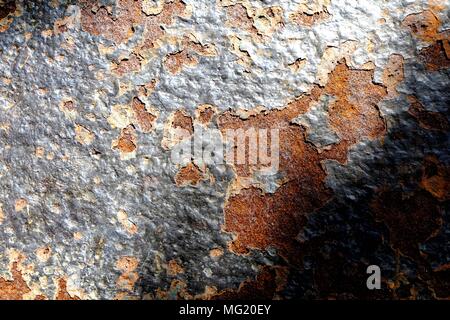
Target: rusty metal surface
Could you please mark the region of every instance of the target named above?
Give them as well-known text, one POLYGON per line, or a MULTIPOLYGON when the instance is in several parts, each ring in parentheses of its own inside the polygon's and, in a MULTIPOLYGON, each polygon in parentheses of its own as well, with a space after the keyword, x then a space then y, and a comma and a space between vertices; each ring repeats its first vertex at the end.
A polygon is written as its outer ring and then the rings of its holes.
POLYGON ((450 9, 446 1, 433 0, 387 1, 313 0, 266 1, 246 0, 66 0, 40 1, 0 0, 0 299, 335 299, 448 299, 450 295, 449 137, 450 71, 450 9), (181 165, 173 162, 172 152, 206 130, 216 133, 208 139, 221 144, 227 131, 252 129, 277 129, 279 133, 279 164, 276 174, 264 175, 256 164, 210 164, 193 159, 181 165), (382 271, 381 290, 367 290, 367 266, 378 265, 382 271), (179 128, 189 135, 187 139, 176 136, 179 128))

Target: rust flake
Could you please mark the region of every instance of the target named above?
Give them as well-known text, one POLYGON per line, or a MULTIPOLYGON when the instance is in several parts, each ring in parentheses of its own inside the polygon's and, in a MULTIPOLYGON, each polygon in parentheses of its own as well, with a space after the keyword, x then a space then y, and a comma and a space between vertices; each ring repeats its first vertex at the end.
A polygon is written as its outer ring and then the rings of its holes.
POLYGON ((157 118, 157 116, 147 111, 145 104, 139 99, 140 98, 134 97, 132 103, 132 111, 133 109, 135 119, 140 130, 145 133, 151 132, 154 128, 155 122, 157 118))
POLYGON ((128 125, 126 128, 122 129, 119 137, 118 140, 114 141, 113 144, 113 149, 117 149, 122 153, 131 153, 135 151, 137 147, 137 138, 136 131, 133 125, 128 125))
POLYGON ((31 291, 23 278, 21 273, 18 268, 18 261, 13 262, 11 270, 13 280, 6 280, 0 277, 0 300, 22 300, 24 295, 30 293, 31 291))
POLYGON ((437 71, 450 68, 450 60, 447 51, 445 49, 445 42, 448 46, 448 41, 436 41, 435 43, 423 49, 419 53, 419 59, 423 62, 425 66, 428 71, 437 71))
POLYGON ((409 111, 408 109, 409 114, 413 116, 418 122, 421 127, 428 130, 435 130, 444 132, 448 131, 450 126, 446 117, 444 114, 438 112, 434 112, 426 110, 425 108, 415 96, 409 96, 408 99, 410 106, 409 111))
POLYGON ((390 241, 395 248, 400 250, 403 254, 419 260, 420 258, 419 244, 424 242, 428 239, 440 229, 442 223, 441 214, 438 203, 431 194, 424 190, 419 189, 409 194, 406 194, 399 191, 391 190, 381 190, 371 202, 372 211, 377 220, 385 223, 389 230, 390 237, 390 241))
POLYGON ((198 185, 198 183, 202 180, 206 179, 205 175, 198 167, 198 166, 191 162, 184 167, 181 168, 178 172, 175 177, 175 182, 177 186, 198 185))
POLYGON ((58 290, 55 300, 80 300, 80 298, 78 296, 74 295, 75 296, 70 295, 68 291, 67 290, 67 280, 64 278, 60 278, 58 281, 58 290))
MULTIPOLYGON (((227 112, 219 116, 218 124, 223 133, 227 129, 262 129, 279 128, 280 158, 279 173, 284 177, 282 186, 272 194, 264 194, 256 187, 246 187, 238 193, 229 195, 224 211, 225 216, 224 231, 234 234, 235 238, 230 245, 230 251, 244 255, 250 249, 259 249, 264 250, 270 247, 276 248, 280 256, 290 263, 298 264, 300 257, 296 237, 306 221, 308 214, 320 208, 333 196, 324 184, 326 174, 321 165, 321 161, 331 159, 345 163, 349 147, 365 138, 374 139, 385 134, 385 125, 376 105, 388 94, 384 87, 373 83, 373 70, 352 70, 342 60, 330 74, 328 84, 323 88, 315 86, 309 95, 303 96, 288 105, 283 109, 264 112, 242 119, 237 115, 227 112), (323 94, 334 96, 336 100, 329 112, 329 121, 334 130, 341 137, 341 142, 320 154, 314 146, 305 141, 305 128, 291 123, 293 119, 307 111, 310 105, 317 102, 323 94)), ((237 177, 233 183, 237 182, 243 177, 251 177, 258 165, 239 164, 234 166, 237 177)))

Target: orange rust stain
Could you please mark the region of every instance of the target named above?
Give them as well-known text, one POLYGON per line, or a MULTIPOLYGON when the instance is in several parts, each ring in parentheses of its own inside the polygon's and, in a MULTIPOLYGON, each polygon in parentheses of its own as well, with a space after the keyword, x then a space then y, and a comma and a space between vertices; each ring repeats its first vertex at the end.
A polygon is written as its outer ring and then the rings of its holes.
POLYGON ((72 296, 68 293, 67 288, 67 283, 66 279, 62 278, 61 277, 58 281, 58 292, 56 296, 55 300, 79 300, 81 299, 77 296, 72 296))
POLYGON ((376 219, 385 223, 389 230, 390 237, 390 241, 395 248, 400 250, 403 254, 419 260, 420 258, 419 244, 424 242, 439 230, 442 224, 441 217, 441 213, 437 201, 431 194, 424 190, 419 189, 410 194, 405 194, 399 191, 389 190, 381 190, 371 203, 372 211, 376 219))
POLYGON ((226 7, 227 23, 230 26, 239 28, 248 32, 255 36, 258 36, 258 30, 254 27, 252 19, 248 16, 247 9, 241 4, 237 4, 226 7))
POLYGON ((450 199, 450 168, 441 163, 435 156, 427 156, 425 160, 423 167, 423 172, 420 184, 421 187, 431 193, 434 197, 440 201, 444 201, 450 199))
POLYGON ((184 66, 188 66, 192 67, 197 65, 199 61, 197 56, 195 54, 203 56, 212 56, 216 54, 215 47, 208 45, 203 45, 195 40, 191 40, 187 35, 181 41, 181 46, 183 49, 177 52, 169 54, 166 56, 163 62, 166 69, 172 74, 177 74, 182 70, 184 66))
POLYGON ((113 72, 118 75, 121 76, 132 72, 136 72, 140 71, 141 67, 141 62, 139 58, 134 54, 131 54, 129 58, 123 59, 117 64, 115 66, 113 69, 113 72))
POLYGON ((170 73, 175 74, 179 73, 183 68, 183 66, 194 66, 198 64, 198 60, 194 55, 193 57, 192 53, 187 50, 183 50, 178 52, 167 55, 164 60, 164 65, 165 67, 170 73))
POLYGON ((134 97, 132 103, 132 109, 134 113, 134 116, 141 131, 145 133, 152 131, 157 117, 146 110, 145 104, 139 99, 140 98, 134 97))
POLYGON ((241 283, 241 284, 237 290, 226 289, 216 294, 211 297, 212 300, 231 300, 264 299, 271 300, 276 298, 276 294, 282 290, 286 283, 288 274, 287 272, 287 268, 279 267, 262 266, 255 280, 247 280, 241 283))
POLYGON ((121 133, 117 142, 113 147, 113 149, 119 149, 120 151, 121 152, 126 153, 130 153, 136 150, 137 146, 137 140, 136 131, 134 127, 135 126, 130 125, 125 128, 121 130, 121 133))
POLYGON ((418 122, 421 127, 428 130, 432 130, 443 131, 443 132, 448 131, 450 126, 446 117, 444 114, 437 112, 427 111, 417 98, 414 96, 408 96, 408 100, 410 104, 410 109, 409 107, 408 113, 412 115, 418 122))
POLYGON ((12 265, 11 272, 14 280, 6 280, 0 277, 0 300, 22 300, 24 295, 30 293, 31 291, 23 278, 21 273, 18 269, 18 263, 14 262, 12 265))
POLYGON ((196 117, 199 122, 205 125, 208 125, 212 120, 215 114, 215 112, 211 106, 206 106, 202 108, 197 108, 197 117, 196 117))
POLYGON ((219 248, 213 248, 215 249, 211 249, 209 253, 210 257, 214 259, 221 257, 224 253, 223 249, 219 248))
POLYGON ((184 269, 183 268, 176 260, 173 259, 169 261, 167 267, 167 274, 170 276, 175 276, 181 273, 184 273, 184 269))
POLYGON ((187 165, 179 170, 175 177, 175 181, 177 186, 196 185, 203 179, 205 178, 203 173, 196 165, 191 162, 187 165))
POLYGON ((300 12, 292 14, 290 18, 293 22, 303 26, 311 27, 312 26, 329 18, 330 14, 329 13, 325 11, 320 11, 322 12, 317 12, 312 14, 308 14, 303 12, 300 12))
POLYGON ((399 83, 404 80, 404 59, 402 55, 396 54, 392 54, 389 59, 383 73, 383 83, 387 88, 388 93, 389 97, 393 97, 398 93, 396 88, 399 83))
POLYGON ((166 25, 171 25, 174 21, 177 16, 182 16, 185 12, 186 6, 183 2, 179 0, 174 0, 176 1, 166 2, 164 5, 163 9, 160 14, 156 15, 146 16, 144 20, 145 27, 144 36, 144 42, 140 49, 141 50, 145 50, 152 49, 158 46, 157 42, 165 36, 165 32, 161 26, 166 25))
POLYGON ((125 256, 120 258, 117 262, 116 267, 123 272, 118 278, 116 282, 117 287, 124 290, 132 291, 136 282, 139 278, 138 273, 135 271, 139 264, 138 260, 133 257, 125 256))
POLYGON ((186 114, 185 112, 181 110, 177 110, 174 115, 172 126, 175 129, 179 128, 187 131, 191 134, 193 134, 194 130, 192 117, 186 114))
MULTIPOLYGON (((320 162, 329 158, 342 162, 346 161, 348 148, 364 138, 374 139, 385 134, 385 125, 376 105, 388 94, 384 87, 373 83, 373 70, 351 70, 344 62, 340 62, 330 75, 328 84, 323 88, 316 86, 309 95, 302 96, 282 109, 269 111, 254 115, 245 120, 229 112, 219 116, 218 123, 220 130, 235 129, 248 129, 279 128, 279 172, 284 178, 284 184, 273 194, 264 194, 257 188, 251 187, 229 197, 224 210, 225 217, 224 230, 235 235, 235 239, 230 245, 230 250, 236 253, 244 254, 250 249, 265 249, 271 246, 276 248, 281 256, 291 263, 299 263, 298 245, 295 238, 304 225, 307 215, 325 204, 333 196, 323 183, 326 176, 320 162), (329 110, 329 122, 342 141, 329 149, 319 154, 316 148, 305 141, 305 128, 291 123, 294 118, 306 112, 311 104, 317 102, 323 94, 333 95, 336 100, 329 110)), ((241 177, 251 177, 258 165, 235 164, 234 168, 237 175, 236 181, 241 177)))
POLYGON ((25 209, 28 205, 28 201, 26 199, 22 198, 15 200, 15 211, 18 212, 19 212, 25 209))
POLYGON ((148 97, 155 89, 157 84, 157 80, 155 79, 154 79, 148 83, 139 86, 139 95, 141 96, 148 97))
POLYGON ((79 3, 81 10, 81 26, 83 30, 97 36, 100 35, 119 44, 128 40, 132 35, 134 33, 133 28, 134 25, 142 22, 141 0, 137 1, 131 0, 119 0, 116 7, 117 11, 114 16, 110 11, 110 9, 104 6, 99 6, 97 3, 90 0, 83 0, 79 3))
POLYGON ((436 40, 440 38, 439 32, 439 28, 441 24, 439 20, 433 12, 428 10, 418 13, 408 15, 403 21, 402 24, 404 27, 409 28, 413 35, 420 39, 424 41, 431 42, 436 40))
POLYGON ((445 41, 438 41, 433 44, 421 50, 419 53, 420 60, 424 63, 427 70, 430 71, 437 71, 450 68, 450 60, 446 52, 444 45, 445 41))

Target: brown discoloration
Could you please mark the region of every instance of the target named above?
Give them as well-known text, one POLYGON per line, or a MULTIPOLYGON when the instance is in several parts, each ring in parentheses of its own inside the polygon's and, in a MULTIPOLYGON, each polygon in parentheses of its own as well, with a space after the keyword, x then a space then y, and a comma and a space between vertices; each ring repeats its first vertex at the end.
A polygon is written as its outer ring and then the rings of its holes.
POLYGON ((16 1, 6 0, 4 3, 2 0, 2 4, 0 6, 0 20, 5 18, 16 11, 16 1))
POLYGON ((398 54, 394 54, 390 56, 386 66, 383 72, 383 84, 387 87, 388 95, 389 97, 393 97, 398 93, 396 88, 399 83, 404 80, 404 57, 398 54))
POLYGON ((123 257, 122 257, 117 261, 116 266, 118 269, 125 273, 135 271, 139 264, 139 261, 134 257, 129 256, 125 256, 123 257))
POLYGON ((116 267, 123 272, 118 278, 116 282, 118 288, 124 290, 132 291, 136 282, 139 278, 138 273, 134 270, 136 270, 139 264, 138 260, 133 257, 126 256, 120 258, 117 262, 116 267))
POLYGON ((28 207, 28 201, 26 199, 22 198, 15 200, 15 211, 18 212, 22 211, 23 210, 28 207))
POLYGON ((444 201, 450 199, 450 168, 442 163, 434 156, 429 156, 425 158, 422 176, 420 183, 420 186, 431 194, 440 201, 444 201))
POLYGON ((215 248, 210 250, 209 254, 211 258, 216 259, 222 256, 224 253, 223 249, 219 248, 215 248))
POLYGON ((31 291, 23 278, 21 273, 18 268, 19 263, 16 260, 12 265, 11 271, 13 280, 6 280, 0 277, 0 300, 22 300, 24 295, 30 293, 31 291))
POLYGON ((167 265, 167 274, 170 276, 175 276, 181 273, 184 273, 184 269, 183 268, 176 260, 173 259, 169 261, 167 265))
POLYGON ((196 112, 196 120, 200 123, 204 125, 206 125, 210 124, 212 120, 216 113, 216 111, 214 107, 210 105, 201 105, 197 107, 196 112))
POLYGON ((5 218, 5 214, 3 210, 3 206, 1 202, 0 204, 0 225, 4 222, 5 218))
POLYGON ((198 56, 215 56, 217 53, 215 47, 208 44, 203 46, 191 33, 191 35, 183 37, 179 45, 182 49, 180 51, 176 52, 170 54, 165 57, 163 63, 165 67, 170 73, 174 75, 178 73, 182 70, 184 66, 191 67, 196 66, 199 62, 198 56))
POLYGON ((117 214, 117 218, 119 222, 122 226, 129 234, 133 235, 137 233, 138 229, 136 225, 128 219, 128 215, 126 211, 124 210, 119 210, 117 214))
POLYGON ((175 177, 175 182, 177 186, 196 185, 202 180, 205 179, 204 173, 194 164, 193 163, 189 163, 184 167, 179 170, 175 177))
POLYGON ((127 41, 134 34, 133 26, 141 22, 142 20, 141 1, 129 0, 119 0, 117 3, 117 12, 114 17, 106 6, 100 6, 95 2, 88 0, 84 0, 79 3, 81 10, 81 26, 83 30, 97 36, 102 36, 119 44, 127 41))
POLYGON ((420 258, 419 244, 424 242, 434 234, 440 228, 442 223, 440 210, 437 201, 427 192, 422 190, 418 190, 408 195, 397 191, 387 190, 381 190, 371 204, 372 210, 376 219, 385 223, 389 230, 390 237, 390 241, 394 247, 400 250, 403 254, 416 259, 420 258))
POLYGON ((157 85, 158 81, 155 79, 154 79, 148 83, 139 86, 139 95, 142 96, 147 97, 151 95, 155 89, 157 85))
POLYGON ((39 261, 44 262, 48 261, 50 259, 52 250, 51 249, 49 246, 45 246, 47 247, 42 247, 36 250, 36 255, 39 261))
POLYGON ((147 111, 145 105, 139 98, 135 97, 132 102, 132 109, 134 113, 134 116, 138 126, 142 132, 147 133, 152 131, 154 127, 154 124, 157 118, 156 116, 151 113, 147 111))
POLYGON ((408 100, 410 104, 410 107, 408 111, 418 122, 421 127, 428 130, 434 130, 441 131, 445 132, 449 130, 449 124, 447 119, 445 115, 438 112, 427 111, 417 98, 414 96, 409 96, 408 100))
POLYGON ((58 292, 55 298, 55 300, 79 300, 81 299, 77 296, 71 296, 67 290, 67 280, 64 278, 60 278, 58 281, 58 292))
POLYGON ((228 26, 233 27, 237 27, 250 33, 257 36, 258 31, 253 25, 253 19, 248 15, 247 10, 242 4, 235 4, 237 5, 227 6, 226 8, 227 22, 228 26))
POLYGON ((187 50, 183 50, 178 52, 167 55, 164 60, 164 65, 165 67, 170 73, 175 74, 179 73, 182 70, 183 66, 190 66, 190 67, 194 66, 198 64, 198 59, 194 56, 187 50))
POLYGON ((141 69, 141 62, 137 55, 136 54, 132 54, 127 58, 123 59, 118 63, 114 65, 112 70, 116 75, 121 76, 134 72, 139 72, 141 69))
POLYGON ((402 25, 405 27, 409 28, 413 35, 420 39, 424 41, 431 42, 439 38, 439 28, 441 23, 434 13, 431 11, 427 10, 422 12, 414 14, 409 15, 403 20, 402 25))
POLYGON ((273 267, 265 266, 262 267, 255 280, 247 280, 242 283, 237 290, 226 289, 211 297, 214 300, 254 300, 252 299, 271 300, 276 298, 276 294, 284 288, 287 277, 287 272, 286 268, 280 267, 273 267))
POLYGON ((327 19, 331 16, 330 15, 329 13, 325 11, 320 11, 322 12, 317 12, 310 14, 305 13, 301 12, 295 13, 290 16, 290 18, 293 22, 298 24, 302 26, 305 26, 310 27, 327 19))
MULTIPOLYGON (((269 128, 278 128, 280 133, 280 173, 284 178, 284 184, 273 194, 264 194, 257 188, 251 187, 229 197, 224 210, 225 216, 224 230, 236 236, 229 248, 234 252, 244 254, 251 248, 263 250, 270 246, 279 250, 279 254, 291 263, 297 263, 300 256, 295 238, 305 223, 307 214, 323 206, 330 198, 331 194, 324 184, 325 174, 320 162, 327 159, 333 159, 344 163, 347 158, 347 149, 364 138, 374 139, 384 134, 385 126, 376 105, 387 95, 386 88, 372 83, 373 71, 349 69, 342 61, 329 76, 329 81, 325 88, 315 87, 310 94, 302 97, 280 110, 274 110, 254 115, 245 120, 228 112, 220 116, 218 121, 219 127, 223 132, 227 129, 269 128), (317 102, 324 93, 336 98, 329 111, 329 121, 334 130, 341 137, 341 142, 330 149, 320 153, 310 144, 305 141, 305 128, 290 123, 294 118, 306 112, 311 104, 317 102)), ((251 177, 258 166, 246 164, 233 165, 238 177, 233 183, 238 183, 241 177, 251 177)))
POLYGON ((113 149, 117 149, 122 153, 131 153, 135 151, 137 147, 137 140, 136 131, 134 127, 135 126, 130 125, 125 128, 121 130, 121 133, 117 141, 113 142, 113 149))
POLYGON ((450 60, 448 56, 444 47, 445 41, 437 41, 432 45, 421 50, 419 54, 421 60, 424 64, 427 70, 432 71, 437 71, 450 68, 450 60))
POLYGON ((194 130, 192 117, 181 110, 177 110, 174 115, 172 123, 172 127, 175 129, 179 128, 185 130, 191 134, 193 134, 194 130))
POLYGON ((144 50, 153 49, 159 47, 158 42, 165 36, 165 32, 161 26, 166 25, 171 25, 175 20, 176 16, 184 16, 186 9, 186 5, 182 1, 178 0, 173 0, 175 1, 165 3, 160 13, 156 15, 152 15, 145 18, 145 23, 144 41, 142 46, 139 50, 144 50))

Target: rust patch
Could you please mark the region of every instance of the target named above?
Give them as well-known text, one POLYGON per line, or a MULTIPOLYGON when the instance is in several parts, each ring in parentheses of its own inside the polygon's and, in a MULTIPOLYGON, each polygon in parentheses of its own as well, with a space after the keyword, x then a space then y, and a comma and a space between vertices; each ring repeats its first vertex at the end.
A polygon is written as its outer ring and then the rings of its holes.
POLYGON ((446 52, 444 45, 444 41, 437 41, 432 45, 421 50, 419 54, 420 59, 424 64, 427 70, 432 71, 437 71, 450 68, 450 60, 446 52))
POLYGON ((2 3, 0 6, 0 20, 5 18, 16 11, 16 1, 9 1, 11 0, 7 1, 2 2, 2 3))
MULTIPOLYGON (((279 146, 279 172, 284 178, 284 182, 274 194, 263 194, 258 188, 250 186, 236 194, 230 194, 224 210, 225 217, 224 230, 235 235, 235 239, 230 245, 230 250, 243 255, 250 249, 265 249, 273 246, 285 260, 295 264, 299 263, 300 256, 295 238, 304 225, 307 215, 325 204, 333 196, 323 183, 326 176, 320 162, 329 158, 345 163, 349 147, 364 138, 373 139, 385 134, 385 124, 378 111, 377 105, 387 94, 386 88, 373 83, 373 70, 351 70, 344 62, 340 62, 330 75, 327 85, 323 88, 316 86, 309 95, 303 96, 288 105, 283 109, 264 112, 242 119, 228 111, 219 117, 218 124, 223 133, 228 129, 250 129, 279 128, 279 146), (332 146, 330 150, 319 153, 315 147, 305 141, 305 128, 291 123, 294 118, 306 112, 312 103, 316 103, 323 94, 334 96, 336 100, 329 112, 329 122, 341 139, 340 143, 332 146)), ((241 178, 251 178, 254 171, 258 169, 257 165, 240 164, 234 166, 237 177, 233 183, 238 185, 241 178)))
POLYGON ((181 110, 177 110, 174 115, 174 117, 172 123, 172 127, 175 129, 179 128, 189 132, 192 135, 194 131, 193 122, 192 118, 183 111, 181 110))
POLYGON ((327 19, 331 16, 330 15, 327 11, 320 11, 322 12, 317 12, 310 14, 309 14, 302 12, 293 13, 290 17, 291 21, 300 25, 310 27, 327 19))
POLYGON ((116 284, 119 289, 131 291, 133 290, 135 284, 139 277, 137 272, 135 271, 139 264, 138 260, 133 257, 126 256, 120 258, 117 262, 116 267, 123 272, 117 279, 116 284))
POLYGON ((197 39, 192 35, 183 37, 180 45, 183 49, 177 52, 167 55, 164 59, 163 63, 165 67, 170 73, 174 75, 180 72, 185 66, 192 67, 196 66, 200 62, 196 55, 205 56, 213 56, 217 54, 215 47, 211 45, 203 45, 197 41, 197 39))
POLYGON ((390 241, 394 247, 398 249, 405 255, 420 260, 419 244, 424 242, 439 230, 442 223, 440 210, 437 202, 428 192, 419 189, 408 195, 398 191, 388 190, 383 190, 372 200, 371 205, 374 215, 377 220, 385 223, 389 230, 390 237, 390 241))
POLYGON ((117 149, 122 153, 131 153, 135 151, 137 147, 137 140, 136 131, 133 125, 128 125, 126 128, 122 129, 119 137, 118 140, 114 141, 113 144, 113 149, 117 149))
POLYGON ((421 127, 428 130, 434 130, 441 131, 445 132, 449 130, 449 124, 447 119, 445 115, 438 112, 427 111, 417 98, 414 96, 409 96, 408 100, 410 103, 410 107, 408 111, 418 122, 421 127))
POLYGON ((183 66, 194 66, 198 64, 198 59, 194 56, 190 52, 186 50, 183 50, 178 52, 167 55, 164 60, 164 65, 169 72, 173 74, 177 74, 178 73, 182 70, 183 66))
POLYGON ((404 80, 404 57, 398 54, 394 54, 389 57, 386 67, 383 72, 383 84, 387 87, 388 95, 389 97, 393 97, 398 93, 396 88, 398 84, 404 80))
POLYGON ((55 300, 79 300, 81 299, 77 296, 71 296, 67 290, 67 280, 64 278, 60 278, 58 281, 58 292, 55 298, 55 300))
POLYGON ((131 54, 128 58, 122 59, 119 63, 115 64, 112 70, 116 75, 121 76, 133 72, 139 72, 141 69, 141 62, 139 58, 136 54, 131 54))
POLYGON ((214 115, 215 117, 216 112, 213 106, 209 105, 201 105, 197 107, 196 112, 196 120, 201 123, 201 124, 206 125, 210 124, 213 119, 214 115))
POLYGON ((419 13, 409 15, 403 20, 402 25, 410 29, 411 33, 418 38, 424 41, 431 42, 439 38, 439 33, 438 31, 441 24, 439 20, 432 11, 426 10, 419 13))
POLYGON ((147 133, 152 131, 154 127, 154 124, 157 118, 156 116, 151 113, 147 111, 145 105, 139 98, 135 97, 132 102, 132 109, 134 113, 134 116, 138 126, 142 132, 147 133))
POLYGON ((287 278, 287 269, 283 267, 275 267, 263 266, 257 276, 255 280, 247 280, 242 283, 237 290, 226 289, 216 294, 211 297, 212 300, 251 300, 255 299, 262 300, 271 300, 276 298, 276 294, 284 288, 287 278))
POLYGON ((0 277, 0 300, 22 300, 24 295, 30 293, 31 291, 23 278, 21 273, 18 268, 18 263, 17 261, 12 264, 11 272, 14 280, 6 280, 0 277))
POLYGON ((423 172, 420 184, 421 187, 426 190, 436 198, 440 201, 444 201, 450 199, 450 168, 441 163, 435 156, 427 156, 425 160, 423 167, 423 172))
POLYGON ((205 179, 204 173, 193 163, 192 162, 187 165, 179 170, 175 177, 175 182, 177 186, 196 185, 202 180, 205 179))
POLYGON ((184 269, 183 268, 176 260, 173 259, 169 261, 167 265, 167 274, 170 276, 175 276, 181 273, 184 273, 184 269))
POLYGON ((28 207, 28 201, 26 199, 22 198, 15 200, 15 211, 18 212, 22 211, 23 210, 28 207))
POLYGON ((259 38, 258 31, 253 24, 253 19, 248 15, 247 10, 242 4, 236 4, 234 5, 228 6, 225 8, 227 17, 227 24, 232 27, 237 27, 250 33, 259 38))
POLYGON ((136 1, 132 0, 117 0, 116 15, 112 14, 110 7, 103 6, 99 6, 96 1, 84 0, 80 1, 81 13, 81 26, 83 30, 97 36, 102 36, 118 44, 125 42, 134 34, 133 26, 141 22, 142 21, 141 0, 136 1))

